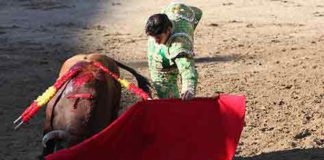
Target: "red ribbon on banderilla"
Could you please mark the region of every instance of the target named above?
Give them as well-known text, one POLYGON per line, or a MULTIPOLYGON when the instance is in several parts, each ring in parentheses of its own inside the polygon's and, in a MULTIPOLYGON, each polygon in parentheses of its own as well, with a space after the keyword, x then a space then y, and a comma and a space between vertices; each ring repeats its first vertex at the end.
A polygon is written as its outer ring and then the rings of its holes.
MULTIPOLYGON (((23 124, 28 122, 37 112, 42 106, 48 103, 62 86, 69 80, 80 72, 82 68, 80 67, 74 67, 69 70, 69 71, 59 78, 57 80, 54 84, 50 87, 29 106, 13 123, 16 124, 15 129, 17 129, 23 124)), ((98 62, 92 62, 92 66, 93 65, 99 68, 119 82, 120 84, 135 94, 141 97, 145 100, 149 100, 151 99, 149 95, 141 89, 137 87, 134 83, 131 83, 126 80, 121 78, 116 74, 112 72, 107 68, 100 63, 98 62)))

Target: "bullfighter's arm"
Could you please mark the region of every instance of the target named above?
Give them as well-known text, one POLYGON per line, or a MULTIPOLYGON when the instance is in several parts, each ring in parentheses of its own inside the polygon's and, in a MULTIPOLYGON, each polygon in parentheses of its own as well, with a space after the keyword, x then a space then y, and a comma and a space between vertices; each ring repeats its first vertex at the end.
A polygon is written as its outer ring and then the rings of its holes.
MULTIPOLYGON (((198 74, 196 69, 193 57, 185 56, 182 56, 175 58, 175 62, 179 71, 179 73, 181 76, 182 85, 181 94, 183 94, 188 91, 192 93, 192 95, 195 95, 198 78, 198 74)), ((182 55, 184 54, 179 54, 182 55)))

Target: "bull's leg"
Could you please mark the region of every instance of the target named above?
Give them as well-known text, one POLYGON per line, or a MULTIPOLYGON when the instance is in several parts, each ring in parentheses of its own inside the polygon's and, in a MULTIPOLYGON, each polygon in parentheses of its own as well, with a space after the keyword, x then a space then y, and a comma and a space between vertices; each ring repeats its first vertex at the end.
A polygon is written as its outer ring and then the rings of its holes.
POLYGON ((119 114, 118 115, 119 111, 120 107, 119 108, 119 103, 117 104, 115 104, 112 109, 112 117, 111 122, 118 118, 119 114))
POLYGON ((116 96, 117 96, 113 103, 112 110, 111 109, 112 115, 112 117, 111 122, 117 119, 119 115, 119 112, 121 108, 120 107, 120 101, 121 97, 119 92, 119 95, 117 92, 116 96))
POLYGON ((62 149, 68 148, 69 147, 68 144, 70 142, 62 140, 57 140, 59 141, 56 141, 54 148, 54 152, 56 152, 62 149))

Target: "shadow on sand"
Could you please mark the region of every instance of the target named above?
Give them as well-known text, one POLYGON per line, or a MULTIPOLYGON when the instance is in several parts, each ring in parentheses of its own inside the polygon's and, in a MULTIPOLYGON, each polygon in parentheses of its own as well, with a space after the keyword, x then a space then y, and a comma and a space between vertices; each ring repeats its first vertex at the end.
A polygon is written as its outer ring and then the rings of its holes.
POLYGON ((232 160, 324 160, 324 148, 316 148, 312 149, 297 149, 291 150, 281 151, 266 153, 261 154, 256 156, 250 157, 236 157, 232 160))
MULTIPOLYGON (((223 62, 234 61, 239 59, 239 56, 237 55, 218 55, 220 56, 206 57, 195 57, 195 60, 196 64, 207 63, 219 63, 223 62)), ((127 63, 128 65, 133 67, 136 68, 144 68, 148 67, 148 64, 146 60, 144 61, 135 61, 127 63)))

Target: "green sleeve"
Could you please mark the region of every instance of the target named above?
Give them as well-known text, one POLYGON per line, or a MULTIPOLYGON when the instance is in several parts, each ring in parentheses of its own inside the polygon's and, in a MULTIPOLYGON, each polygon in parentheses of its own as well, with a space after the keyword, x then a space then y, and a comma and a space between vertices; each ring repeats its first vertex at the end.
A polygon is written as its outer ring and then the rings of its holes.
POLYGON ((179 71, 180 76, 181 74, 181 78, 182 86, 181 93, 183 93, 188 90, 190 90, 194 95, 195 93, 198 80, 198 74, 196 69, 195 67, 194 60, 195 59, 183 56, 182 57, 176 58, 175 57, 175 62, 179 71))
POLYGON ((152 56, 152 50, 154 49, 152 43, 150 39, 149 38, 147 45, 147 53, 148 63, 148 67, 149 71, 150 71, 152 67, 151 66, 153 65, 151 64, 153 59, 152 56))
POLYGON ((179 56, 180 53, 184 54, 190 57, 193 57, 194 55, 193 50, 193 46, 191 40, 189 38, 181 36, 174 38, 174 40, 172 40, 172 42, 168 50, 167 58, 172 59, 178 56, 179 56))
POLYGON ((201 9, 198 8, 193 6, 190 6, 190 7, 193 11, 195 14, 194 29, 196 28, 199 22, 202 17, 202 13, 203 14, 201 9))

